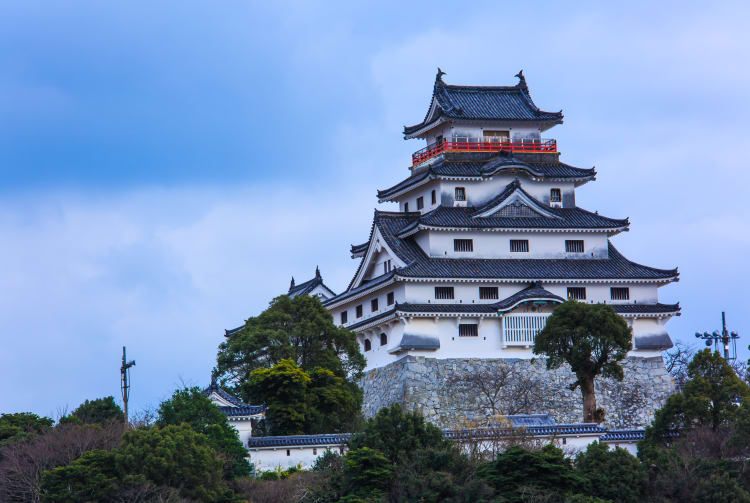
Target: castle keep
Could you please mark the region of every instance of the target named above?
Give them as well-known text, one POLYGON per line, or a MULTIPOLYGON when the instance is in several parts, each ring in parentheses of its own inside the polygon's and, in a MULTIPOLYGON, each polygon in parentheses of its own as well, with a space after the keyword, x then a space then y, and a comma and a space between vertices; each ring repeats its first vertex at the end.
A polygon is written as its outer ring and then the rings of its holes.
POLYGON ((556 139, 542 137, 564 121, 562 112, 546 112, 535 106, 521 71, 516 85, 492 87, 448 85, 439 70, 426 116, 419 124, 403 128, 405 139, 424 139, 427 145, 412 155, 409 177, 378 193, 379 201, 397 204, 397 211, 375 211, 367 242, 351 246, 352 257, 361 261, 346 291, 337 295, 321 295, 335 322, 355 332, 368 362, 363 384, 367 416, 393 401, 421 411, 433 421, 447 428, 488 415, 478 397, 447 385, 459 376, 511 367, 517 375, 536 379, 536 385, 546 388, 546 400, 539 400, 523 413, 550 412, 560 421, 580 421, 580 394, 565 387, 575 380, 565 369, 549 373, 532 353, 533 341, 556 305, 571 297, 582 302, 610 304, 633 327, 633 349, 627 358, 625 383, 599 382, 597 392, 610 426, 644 426, 674 387, 661 361, 661 352, 673 346, 664 324, 681 310, 678 304, 659 303, 658 288, 678 279, 678 269, 660 269, 632 262, 616 249, 611 239, 629 228, 629 221, 597 214, 576 205, 576 188, 595 179, 595 170, 577 168, 561 161, 556 139))

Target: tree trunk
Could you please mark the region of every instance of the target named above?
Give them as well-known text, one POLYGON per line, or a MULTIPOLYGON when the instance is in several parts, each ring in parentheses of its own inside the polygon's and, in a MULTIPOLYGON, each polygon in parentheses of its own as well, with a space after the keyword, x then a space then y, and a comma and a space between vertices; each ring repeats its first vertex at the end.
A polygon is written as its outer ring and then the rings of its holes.
POLYGON ((595 422, 596 402, 594 383, 594 379, 592 376, 591 378, 581 379, 580 384, 583 400, 583 423, 591 423, 595 422))

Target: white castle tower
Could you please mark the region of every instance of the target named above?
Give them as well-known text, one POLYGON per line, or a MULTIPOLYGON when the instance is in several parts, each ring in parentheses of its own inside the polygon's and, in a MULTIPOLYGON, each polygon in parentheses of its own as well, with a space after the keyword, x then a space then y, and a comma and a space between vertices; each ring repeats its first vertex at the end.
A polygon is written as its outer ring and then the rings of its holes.
POLYGON ((533 103, 522 72, 516 86, 488 87, 447 85, 438 69, 429 110, 421 123, 404 128, 404 138, 425 138, 427 146, 413 154, 410 177, 378 193, 379 201, 398 203, 398 211, 375 213, 368 241, 351 247, 352 256, 362 260, 346 291, 325 301, 336 322, 356 332, 370 369, 381 367, 408 355, 436 358, 531 358, 534 336, 543 328, 554 306, 570 297, 582 302, 610 304, 634 329, 632 356, 655 357, 673 345, 664 324, 681 310, 678 304, 659 304, 657 288, 679 279, 677 269, 658 269, 631 262, 616 250, 609 238, 629 229, 629 220, 605 217, 576 206, 575 188, 595 179, 595 169, 580 169, 561 162, 556 140, 540 137, 563 120, 562 112, 544 112, 533 103))

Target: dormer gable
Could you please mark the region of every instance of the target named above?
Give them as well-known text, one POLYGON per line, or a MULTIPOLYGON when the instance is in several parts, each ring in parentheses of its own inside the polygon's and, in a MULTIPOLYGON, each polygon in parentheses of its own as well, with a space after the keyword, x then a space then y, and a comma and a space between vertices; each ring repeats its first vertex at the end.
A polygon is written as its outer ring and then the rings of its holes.
POLYGON ((349 287, 350 290, 359 286, 366 281, 391 272, 396 268, 405 266, 404 262, 400 260, 387 243, 377 225, 374 225, 366 251, 362 252, 363 245, 358 245, 358 252, 356 256, 362 256, 362 261, 358 270, 352 282, 349 287))
POLYGON ((560 219, 561 217, 550 211, 549 208, 527 193, 521 187, 520 180, 516 179, 497 196, 477 209, 472 216, 476 218, 499 217, 539 217, 560 219))

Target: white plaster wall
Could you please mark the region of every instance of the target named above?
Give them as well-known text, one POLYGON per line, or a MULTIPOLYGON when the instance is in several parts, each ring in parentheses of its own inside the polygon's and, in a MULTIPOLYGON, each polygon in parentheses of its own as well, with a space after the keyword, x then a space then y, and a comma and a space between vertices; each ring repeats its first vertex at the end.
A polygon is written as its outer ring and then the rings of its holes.
POLYGON ((395 285, 391 284, 370 294, 348 302, 340 306, 329 310, 332 314, 335 324, 341 325, 341 320, 340 313, 345 310, 348 312, 348 320, 346 326, 359 322, 385 311, 390 310, 394 305, 387 305, 387 295, 390 291, 394 293, 394 302, 404 303, 404 284, 399 284, 395 285), (373 312, 371 308, 371 299, 378 297, 378 310, 373 312), (356 306, 361 304, 363 308, 363 315, 360 319, 356 317, 356 306))
POLYGON ((237 431, 239 438, 243 445, 247 446, 247 440, 251 437, 252 433, 252 425, 250 420, 238 420, 228 417, 228 421, 229 425, 233 427, 237 431))
POLYGON ((613 450, 617 447, 623 448, 628 451, 631 455, 636 456, 638 451, 637 445, 637 441, 608 441, 603 443, 606 443, 611 450, 613 450))
POLYGON ((367 370, 384 366, 401 357, 403 355, 394 355, 388 351, 399 344, 404 333, 405 327, 404 323, 397 321, 371 330, 362 332, 357 335, 358 342, 360 343, 360 349, 367 361, 367 370), (372 344, 372 348, 369 352, 364 350, 364 339, 369 339, 372 344), (388 340, 386 345, 380 346, 380 333, 385 333, 388 340))
POLYGON ((280 468, 283 470, 300 465, 304 469, 311 469, 316 459, 324 454, 327 448, 335 452, 347 452, 344 446, 333 445, 327 446, 323 446, 281 447, 276 448, 248 449, 250 462, 254 464, 256 472, 267 471, 271 471, 280 468))
POLYGON ((429 234, 429 250, 424 250, 430 257, 439 258, 495 258, 516 259, 539 258, 568 258, 573 259, 608 258, 608 243, 606 233, 542 233, 520 232, 479 232, 475 231, 459 232, 433 231, 421 231, 429 234), (454 239, 473 239, 473 252, 454 252, 454 239), (565 253, 565 240, 584 240, 584 253, 565 253), (510 240, 529 240, 529 252, 510 252, 510 240))

